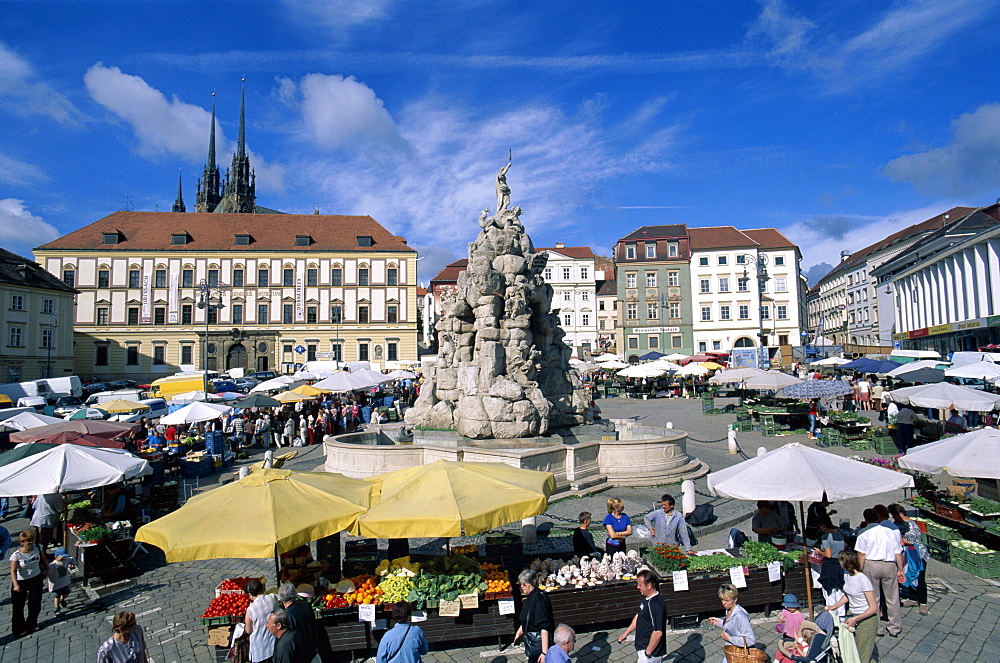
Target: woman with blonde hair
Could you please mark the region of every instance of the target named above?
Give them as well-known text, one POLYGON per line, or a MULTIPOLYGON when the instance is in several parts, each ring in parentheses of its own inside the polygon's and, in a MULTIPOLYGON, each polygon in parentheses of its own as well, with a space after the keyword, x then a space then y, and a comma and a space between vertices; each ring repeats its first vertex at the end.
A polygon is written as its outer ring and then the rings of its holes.
MULTIPOLYGON (((726 614, 723 619, 715 618, 710 618, 709 622, 714 626, 720 626, 723 631, 721 635, 725 645, 733 645, 739 647, 754 647, 756 642, 749 616, 745 609, 738 605, 738 589, 731 584, 722 584, 717 592, 726 614)), ((724 654, 722 659, 724 663, 727 659, 724 654)))
POLYGON ((18 538, 19 547, 13 551, 9 557, 12 588, 11 596, 12 610, 12 634, 16 637, 21 637, 37 630, 37 619, 40 612, 43 590, 43 583, 49 562, 43 550, 36 546, 36 532, 29 529, 21 532, 18 538), (24 612, 25 602, 28 606, 27 619, 25 619, 24 612))
POLYGON ((632 528, 631 521, 628 515, 624 513, 624 502, 619 498, 609 498, 606 502, 608 514, 603 521, 607 531, 606 548, 606 554, 612 554, 619 551, 626 552, 625 539, 632 534, 632 528))

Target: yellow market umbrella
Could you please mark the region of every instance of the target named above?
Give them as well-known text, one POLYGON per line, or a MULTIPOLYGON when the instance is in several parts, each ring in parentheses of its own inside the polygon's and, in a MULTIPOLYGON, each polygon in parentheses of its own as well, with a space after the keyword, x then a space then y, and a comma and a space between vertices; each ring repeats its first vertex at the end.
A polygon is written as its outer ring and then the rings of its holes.
POLYGON ((309 400, 313 397, 301 394, 294 391, 285 391, 272 397, 282 403, 292 403, 309 400))
POLYGON ((357 518, 378 496, 378 482, 347 478, 340 474, 321 472, 296 472, 280 469, 255 470, 243 479, 208 491, 192 498, 180 509, 141 527, 136 533, 135 540, 154 545, 164 551, 168 562, 224 558, 267 558, 355 526, 357 518))
POLYGON ((145 404, 122 399, 115 399, 96 406, 99 409, 112 414, 116 414, 149 410, 149 406, 145 404))
POLYGON ((302 385, 289 391, 309 397, 313 397, 325 394, 332 393, 331 391, 310 385, 302 385))
POLYGON ((708 361, 699 363, 700 366, 709 370, 718 370, 724 368, 723 366, 714 362, 708 361))
POLYGON ((542 513, 548 508, 548 496, 555 490, 555 479, 551 473, 516 468, 502 463, 440 461, 376 476, 372 480, 381 482, 381 497, 379 503, 358 519, 353 533, 376 538, 446 537, 475 534, 542 513))

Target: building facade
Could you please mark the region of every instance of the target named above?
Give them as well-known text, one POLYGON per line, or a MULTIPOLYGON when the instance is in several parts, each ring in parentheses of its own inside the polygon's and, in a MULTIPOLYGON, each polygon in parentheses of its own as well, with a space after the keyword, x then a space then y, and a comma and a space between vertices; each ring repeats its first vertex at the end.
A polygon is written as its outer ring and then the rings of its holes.
POLYGON ((285 215, 210 213, 157 213, 120 211, 34 250, 37 259, 49 272, 77 290, 75 371, 81 375, 102 377, 129 376, 146 380, 193 368, 289 371, 308 360, 368 361, 387 366, 417 359, 416 251, 368 216, 285 215))
POLYGON ((20 382, 52 377, 74 375, 73 345, 74 297, 76 290, 53 276, 36 263, 0 248, 0 305, 3 311, 3 342, 0 346, 0 382, 20 382))
POLYGON ((597 283, 599 276, 595 264, 596 257, 590 247, 567 247, 558 242, 553 248, 536 248, 536 252, 545 254, 548 258, 543 271, 543 279, 553 287, 552 311, 557 310, 561 328, 565 333, 564 341, 573 351, 574 356, 581 358, 589 356, 598 347, 597 296, 597 283))
POLYGON ((617 296, 617 282, 615 276, 615 266, 613 260, 599 255, 594 263, 600 278, 596 284, 597 290, 597 347, 595 353, 600 354, 607 352, 615 354, 619 353, 619 344, 618 333, 621 326, 620 313, 617 296))

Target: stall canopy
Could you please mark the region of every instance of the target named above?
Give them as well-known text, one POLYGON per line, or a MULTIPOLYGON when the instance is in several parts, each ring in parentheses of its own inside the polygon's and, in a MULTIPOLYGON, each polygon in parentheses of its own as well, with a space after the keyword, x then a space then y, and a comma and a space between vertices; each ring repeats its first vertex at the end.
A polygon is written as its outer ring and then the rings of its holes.
POLYGON ((945 377, 945 372, 941 369, 923 367, 912 370, 899 372, 893 378, 913 384, 918 383, 933 383, 942 382, 945 377))
POLYGON ((309 400, 313 398, 312 396, 308 396, 294 391, 287 391, 275 395, 274 399, 284 404, 301 402, 309 400))
POLYGON ((109 413, 101 409, 94 407, 84 407, 72 412, 66 419, 67 421, 90 420, 102 420, 108 418, 109 413))
POLYGON ((297 380, 287 376, 278 376, 278 377, 262 382, 251 388, 250 393, 288 389, 304 384, 306 380, 297 380))
POLYGON ((620 361, 621 359, 620 355, 609 353, 605 353, 601 355, 593 358, 592 357, 592 361, 598 363, 610 361, 620 361))
POLYGON ((744 384, 745 388, 759 390, 777 390, 784 387, 802 383, 804 381, 793 376, 777 371, 768 371, 760 375, 753 376, 747 379, 744 384))
POLYGON ((340 393, 365 389, 369 388, 373 385, 371 381, 360 375, 343 372, 339 372, 332 375, 312 385, 317 388, 326 389, 335 393, 340 393))
POLYGON ((858 373, 877 374, 885 374, 894 369, 899 368, 901 364, 893 361, 883 360, 878 360, 867 358, 861 358, 839 366, 840 369, 857 371, 858 373))
POLYGON ((392 380, 405 379, 414 379, 418 376, 414 373, 406 370, 398 369, 389 373, 387 377, 394 379, 392 380))
POLYGON ((1000 432, 995 428, 989 427, 948 438, 919 447, 899 458, 900 467, 935 474, 946 471, 954 477, 967 477, 989 479, 1000 479, 1000 432))
POLYGON ((121 399, 116 399, 100 404, 97 408, 109 413, 116 414, 144 411, 149 410, 149 406, 145 404, 121 399))
POLYGON ((851 362, 850 360, 839 357, 832 356, 814 362, 810 362, 810 366, 840 367, 851 362))
POLYGON ((207 393, 198 389, 194 391, 182 392, 171 397, 171 402, 176 403, 206 402, 215 401, 222 401, 222 395, 214 393, 207 393))
POLYGON ((552 473, 515 468, 502 463, 440 461, 371 477, 381 485, 381 500, 359 519, 352 533, 375 538, 448 537, 475 534, 542 513, 547 509, 549 497, 556 487, 552 473))
MULTIPOLYGON (((712 361, 708 361, 706 362, 701 362, 695 365, 700 366, 708 370, 719 370, 725 368, 722 365, 712 361)), ((694 364, 688 364, 689 366, 694 364)))
POLYGON ((367 378, 370 382, 370 386, 374 386, 392 381, 393 379, 387 375, 375 370, 364 368, 351 373, 352 375, 367 378))
POLYGON ((35 442, 33 443, 21 444, 10 450, 0 453, 0 467, 4 466, 27 457, 51 450, 55 445, 43 443, 35 442))
POLYGON ((750 368, 742 368, 730 369, 717 374, 709 379, 709 382, 713 384, 729 384, 742 382, 756 376, 762 375, 766 372, 752 367, 750 368))
POLYGON ((666 373, 666 370, 655 366, 653 363, 648 364, 637 364, 620 370, 617 374, 619 377, 634 378, 656 378, 666 373))
POLYGON ((781 391, 781 396, 788 398, 827 398, 841 396, 854 391, 852 385, 841 380, 808 380, 803 382, 785 387, 781 391))
POLYGON ((11 442, 18 443, 42 441, 48 436, 65 431, 73 431, 110 439, 114 439, 138 432, 141 427, 135 423, 96 421, 73 421, 48 425, 10 434, 11 442))
POLYGON ((103 486, 127 479, 145 475, 151 472, 148 462, 122 450, 80 446, 72 444, 55 445, 52 449, 23 458, 0 468, 0 497, 8 497, 84 490, 103 486))
POLYGON ((46 425, 53 424, 64 423, 63 419, 40 414, 33 412, 21 412, 0 422, 0 426, 5 426, 11 430, 21 431, 46 425))
POLYGON ((948 364, 933 360, 920 360, 900 365, 891 370, 886 373, 888 377, 905 379, 904 374, 925 368, 930 369, 940 369, 947 368, 948 364))
POLYGON ((696 364, 692 363, 682 368, 677 374, 678 375, 684 377, 696 377, 704 375, 708 373, 710 369, 705 367, 700 364, 696 364))
POLYGON ((944 371, 946 377, 952 377, 987 380, 992 380, 996 378, 1000 378, 1000 365, 986 361, 979 361, 959 366, 949 368, 944 371))
POLYGON ((73 444, 91 447, 98 447, 114 449, 125 449, 124 443, 118 440, 113 440, 75 431, 63 431, 49 436, 39 441, 48 444, 73 444))
POLYGON ((227 415, 232 411, 231 407, 223 405, 209 403, 195 402, 187 405, 161 418, 160 422, 167 425, 188 424, 212 420, 227 415))
POLYGON ((664 358, 658 359, 645 365, 660 369, 670 373, 674 373, 679 372, 683 367, 664 358))
POLYGON ((620 369, 628 367, 629 365, 616 359, 612 359, 614 360, 610 360, 599 362, 598 365, 601 369, 612 370, 620 369))
POLYGON ((309 397, 313 397, 331 393, 330 390, 317 387, 313 385, 301 385, 290 391, 309 397))
POLYGON ((675 362, 680 360, 687 359, 689 356, 681 353, 672 353, 665 356, 664 359, 675 362))
POLYGON ((351 479, 339 474, 323 472, 296 472, 280 469, 255 470, 243 479, 214 489, 192 498, 178 510, 141 527, 136 533, 136 540, 154 545, 164 551, 168 562, 224 558, 266 558, 355 526, 357 517, 378 499, 378 481, 351 479))
POLYGON ((666 354, 655 351, 651 351, 639 356, 639 359, 643 361, 649 361, 658 359, 666 356, 666 354))
POLYGON ((234 405, 234 407, 243 409, 250 408, 277 407, 281 405, 280 401, 260 393, 256 393, 234 405))
POLYGON ((963 386, 942 382, 942 383, 923 385, 894 390, 888 393, 888 399, 902 405, 912 405, 917 407, 941 409, 955 408, 980 412, 990 412, 1000 404, 1000 396, 963 386))

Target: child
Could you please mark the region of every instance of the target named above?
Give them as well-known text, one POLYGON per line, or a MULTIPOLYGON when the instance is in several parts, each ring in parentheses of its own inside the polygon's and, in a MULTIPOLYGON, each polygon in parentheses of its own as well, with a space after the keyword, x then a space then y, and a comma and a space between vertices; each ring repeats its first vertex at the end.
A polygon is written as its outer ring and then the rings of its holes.
POLYGON ((582 557, 600 555, 600 551, 596 547, 593 536, 588 529, 591 523, 592 515, 590 512, 584 511, 579 514, 578 518, 580 525, 573 531, 573 539, 574 555, 582 557))
POLYGON ((70 573, 70 565, 75 563, 65 548, 60 547, 53 552, 54 559, 48 566, 48 571, 47 575, 49 591, 54 592, 53 602, 56 617, 61 615, 70 591, 71 578, 70 573))
POLYGON ((790 593, 784 595, 782 603, 783 609, 778 618, 776 631, 782 633, 782 639, 785 641, 791 641, 795 639, 801 625, 805 620, 805 616, 800 610, 800 604, 796 595, 790 593))

